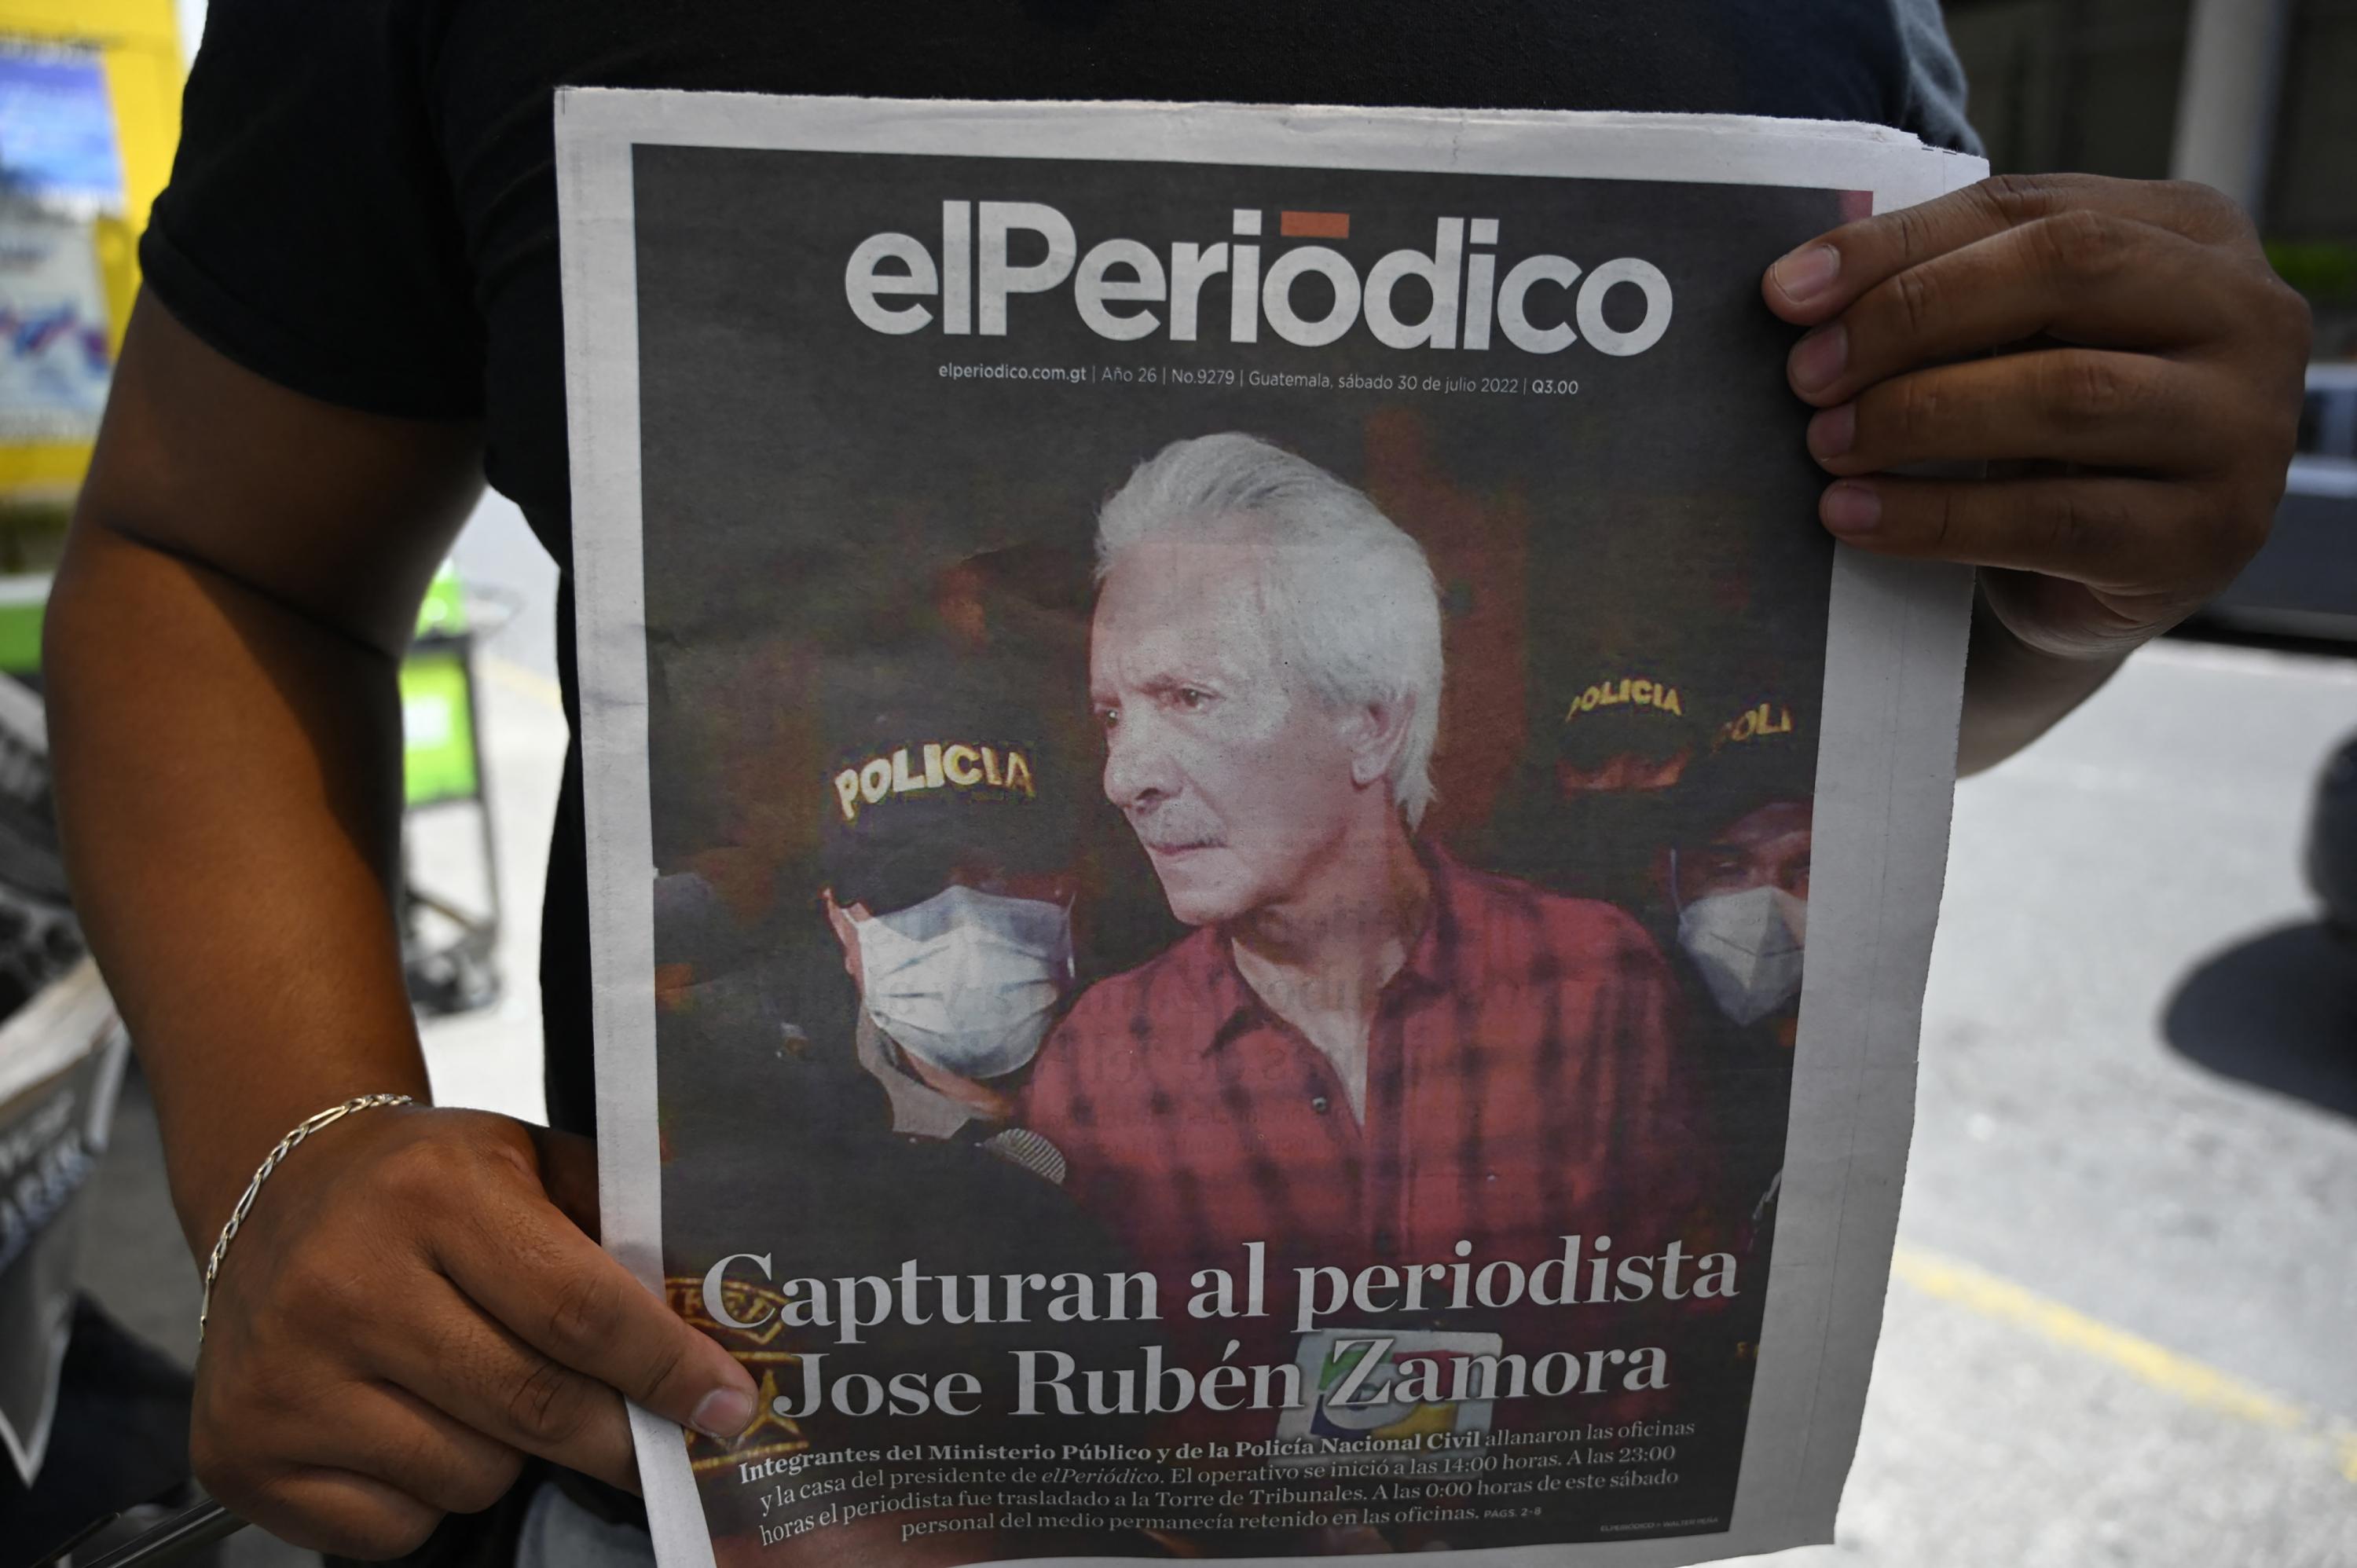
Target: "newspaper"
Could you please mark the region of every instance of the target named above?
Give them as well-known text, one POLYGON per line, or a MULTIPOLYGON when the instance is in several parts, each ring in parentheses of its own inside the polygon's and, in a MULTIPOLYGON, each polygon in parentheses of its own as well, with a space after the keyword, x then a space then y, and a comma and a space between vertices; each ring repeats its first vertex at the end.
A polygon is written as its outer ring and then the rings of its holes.
POLYGON ((1878 127, 1696 117, 816 99, 569 91, 556 106, 606 1244, 760 1380, 757 1422, 721 1442, 633 1412, 650 1517, 666 1566, 837 1561, 845 1551, 925 1563, 1448 1549, 1502 1561, 1680 1563, 1829 1540, 1877 1336, 1910 1122, 1915 1039, 1945 851, 1969 596, 1968 574, 1837 551, 1813 517, 1820 487, 1759 279, 1777 255, 1846 220, 1939 196, 1985 170, 1878 127))
POLYGON ((57 838, 45 713, 39 698, 16 680, 0 676, 0 1447, 18 1485, 29 1488, 41 1472, 59 1402, 91 1177, 107 1147, 130 1045, 70 908, 57 838))

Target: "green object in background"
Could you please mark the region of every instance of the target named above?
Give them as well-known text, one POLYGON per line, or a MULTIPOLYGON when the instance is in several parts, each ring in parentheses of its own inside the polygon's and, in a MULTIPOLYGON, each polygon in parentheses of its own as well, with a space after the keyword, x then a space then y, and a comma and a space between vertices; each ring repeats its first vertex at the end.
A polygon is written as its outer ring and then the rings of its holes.
POLYGON ((40 664, 40 641, 49 580, 46 575, 0 576, 0 671, 12 675, 29 675, 38 671, 40 664))
POLYGON ((470 642, 465 637, 421 639, 401 667, 400 678, 404 738, 405 800, 410 808, 447 801, 476 799, 480 789, 468 663, 470 642))
POLYGON ((414 635, 421 640, 439 636, 456 636, 468 628, 464 592, 453 564, 447 559, 436 570, 421 605, 414 635))
POLYGON ((404 719, 405 802, 409 808, 478 798, 480 781, 477 753, 469 661, 471 654, 463 589, 453 564, 446 560, 432 578, 420 608, 414 641, 399 671, 404 719))
POLYGON ((2357 245, 2325 242, 2298 243, 2269 242, 2266 248, 2268 260, 2279 275, 2316 305, 2342 306, 2357 304, 2357 245))
MULTIPOLYGON (((39 668, 41 630, 51 577, 45 572, 0 575, 0 672, 21 675, 36 673, 39 668)), ((452 565, 446 561, 433 577, 420 609, 416 633, 421 642, 438 637, 454 637, 467 630, 464 589, 452 565)), ((0 516, 0 529, 9 521, 0 516)))
MULTIPOLYGON (((404 729, 405 800, 411 807, 478 798, 480 785, 468 667, 470 648, 462 584, 447 561, 433 578, 420 610, 416 641, 400 671, 404 729)), ((41 632, 50 580, 45 574, 0 575, 0 673, 32 676, 39 670, 41 632)))

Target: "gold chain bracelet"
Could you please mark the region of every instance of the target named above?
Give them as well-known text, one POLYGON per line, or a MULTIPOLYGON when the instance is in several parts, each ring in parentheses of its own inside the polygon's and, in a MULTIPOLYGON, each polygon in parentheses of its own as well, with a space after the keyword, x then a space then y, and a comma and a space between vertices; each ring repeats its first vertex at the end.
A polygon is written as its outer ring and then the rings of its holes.
POLYGON ((355 1098, 316 1113, 291 1130, 266 1155, 241 1196, 210 1253, 205 1269, 199 1337, 201 1346, 209 1316, 210 1298, 221 1262, 264 1182, 296 1146, 314 1133, 352 1113, 374 1108, 413 1104, 414 1097, 407 1094, 379 1093, 355 1098))

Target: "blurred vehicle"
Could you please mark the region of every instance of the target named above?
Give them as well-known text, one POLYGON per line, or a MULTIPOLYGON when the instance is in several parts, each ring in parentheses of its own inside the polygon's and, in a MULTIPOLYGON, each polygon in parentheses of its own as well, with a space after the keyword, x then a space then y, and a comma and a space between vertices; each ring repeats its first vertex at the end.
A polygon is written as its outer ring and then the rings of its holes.
POLYGON ((2357 363, 2328 363, 2309 367, 2295 458, 2269 541, 2241 575, 2203 610, 2202 621, 2232 629, 2357 641, 2357 363))
POLYGON ((2305 861, 2309 884, 2324 906, 2325 925, 2342 940, 2357 944, 2357 736, 2352 736, 2331 756, 2319 781, 2308 831, 2305 861))

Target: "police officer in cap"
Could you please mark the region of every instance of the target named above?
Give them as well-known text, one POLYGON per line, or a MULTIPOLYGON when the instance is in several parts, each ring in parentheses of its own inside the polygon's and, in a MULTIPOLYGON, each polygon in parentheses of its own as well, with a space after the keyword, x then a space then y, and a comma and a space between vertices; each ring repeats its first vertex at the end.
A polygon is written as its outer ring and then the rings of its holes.
POLYGON ((1611 902, 1637 917, 1659 940, 1670 934, 1657 865, 1672 830, 1673 790, 1703 746, 1706 731, 1691 686, 1661 658, 1615 658, 1597 661, 1549 703, 1551 732, 1524 787, 1524 799, 1497 858, 1499 870, 1534 878, 1553 890, 1611 902))
POLYGON ((1815 736, 1791 702, 1771 695, 1751 703, 1718 726, 1712 747, 1688 768, 1676 793, 1676 823, 1667 871, 1667 891, 1676 917, 1676 943, 1717 1015, 1760 1043, 1791 1050, 1797 1026, 1812 843, 1815 736))
MULTIPOLYGON (((825 765, 803 787, 824 790, 818 902, 859 1000, 853 1036, 862 1082, 889 1097, 888 1126, 813 1145, 808 1159, 773 1144, 771 1169, 791 1169, 792 1186, 762 1183, 766 1211, 736 1214, 730 1237, 693 1259, 696 1266, 745 1251, 773 1255, 780 1272, 822 1278, 888 1277, 912 1258, 925 1274, 1111 1274, 1132 1267, 1126 1250, 1062 1192, 1063 1158, 1037 1132, 1005 1125, 1013 1093, 1073 984, 1075 786, 1090 782, 1046 733, 1049 677, 1021 660, 899 650, 834 664, 821 674, 825 765)), ((705 1478, 707 1518, 738 1556, 763 1534, 758 1490, 734 1484, 738 1466, 775 1455, 881 1446, 884 1441, 973 1442, 1038 1434, 1038 1421, 1008 1417, 1000 1394, 1010 1351, 1045 1346, 1040 1324, 890 1318, 867 1329, 855 1359, 822 1331, 781 1332, 775 1324, 777 1279, 738 1268, 730 1289, 744 1292, 749 1331, 707 1318, 699 1276, 673 1279, 677 1303, 742 1359, 762 1385, 761 1419, 734 1440, 691 1439, 691 1465, 705 1478), (930 1412, 860 1422, 831 1408, 797 1412, 801 1356, 813 1351, 934 1384, 957 1372, 995 1391, 985 1410, 966 1420, 930 1412)), ((1141 1550, 1144 1540, 1124 1530, 982 1531, 969 1539, 977 1557, 1141 1550)), ((890 1514, 770 1550, 789 1564, 893 1550, 903 1515, 890 1514)), ((1057 1324, 1051 1342, 1095 1366, 1129 1354, 1157 1335, 1132 1322, 1057 1324)), ((1056 1423, 1057 1441, 1135 1441, 1143 1417, 1102 1417, 1056 1423)))
POLYGON ((1671 961, 1685 993, 1689 1069, 1703 1091, 1727 1181, 1727 1211, 1738 1220, 1737 1244, 1760 1258, 1770 1241, 1783 1157, 1794 1046, 1799 1020, 1810 869, 1816 736, 1795 704, 1779 696, 1761 696, 1717 725, 1711 748, 1695 759, 1677 786, 1675 823, 1664 865, 1664 890, 1674 922, 1671 961))
POLYGON ((1625 660, 1600 665, 1597 678, 1571 694, 1558 719, 1555 766, 1557 788, 1566 798, 1599 792, 1646 792, 1674 788, 1695 754, 1700 735, 1685 686, 1657 660, 1625 660))
POLYGON ((1012 661, 906 662, 847 673, 826 699, 831 754, 825 776, 822 905, 860 1000, 855 1039, 859 1061, 888 1090, 896 1132, 933 1138, 998 1136, 1012 1110, 1012 1090, 1047 1035, 1074 980, 1072 921, 1077 789, 1089 781, 1048 740, 1031 672, 1012 661))

